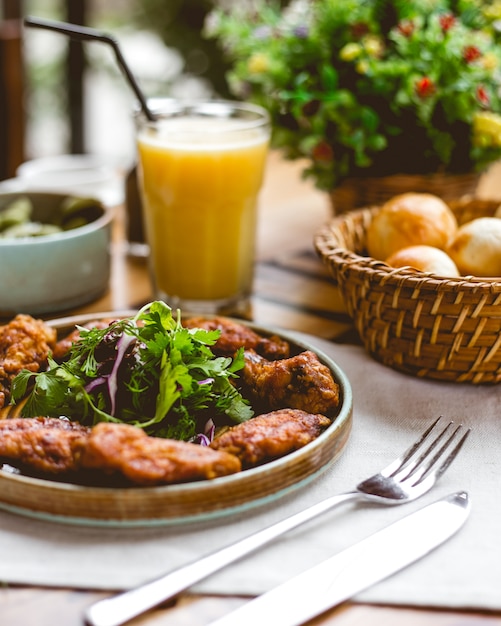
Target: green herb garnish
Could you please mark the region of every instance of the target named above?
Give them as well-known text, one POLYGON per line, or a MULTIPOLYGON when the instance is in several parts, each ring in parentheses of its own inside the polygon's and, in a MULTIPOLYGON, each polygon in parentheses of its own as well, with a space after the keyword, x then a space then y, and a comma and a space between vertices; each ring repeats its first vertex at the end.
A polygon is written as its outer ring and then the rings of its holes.
POLYGON ((239 350, 234 358, 216 357, 211 349, 221 332, 183 328, 179 311, 175 320, 170 309, 164 302, 157 301, 143 307, 134 318, 117 320, 105 329, 80 329, 81 337, 71 348, 67 359, 59 364, 50 357, 47 371, 35 373, 23 369, 14 379, 11 392, 14 404, 27 396, 22 412, 24 417, 43 416, 65 416, 90 426, 102 421, 126 423, 141 427, 149 434, 183 440, 191 440, 205 432, 207 423, 216 424, 244 421, 252 417, 253 411, 232 382, 244 364, 243 349, 239 350))

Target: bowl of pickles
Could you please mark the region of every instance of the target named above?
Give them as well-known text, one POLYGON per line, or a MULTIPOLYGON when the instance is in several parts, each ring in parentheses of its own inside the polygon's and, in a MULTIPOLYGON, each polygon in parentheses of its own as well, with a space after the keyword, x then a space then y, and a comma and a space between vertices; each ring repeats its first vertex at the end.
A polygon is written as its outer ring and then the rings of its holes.
POLYGON ((0 318, 22 313, 42 315, 71 309, 96 299, 106 291, 109 285, 112 212, 97 199, 63 193, 26 191, 0 193, 0 318))

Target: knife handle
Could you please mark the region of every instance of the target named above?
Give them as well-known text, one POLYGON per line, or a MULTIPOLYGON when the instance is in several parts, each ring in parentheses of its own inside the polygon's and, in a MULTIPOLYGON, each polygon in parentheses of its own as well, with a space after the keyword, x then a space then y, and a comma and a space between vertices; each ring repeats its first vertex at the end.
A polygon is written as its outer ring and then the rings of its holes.
POLYGON ((119 626, 150 609, 172 598, 215 572, 264 546, 285 533, 309 521, 342 503, 360 496, 358 492, 349 492, 328 498, 308 508, 204 557, 126 592, 100 601, 92 605, 84 614, 87 626, 119 626))

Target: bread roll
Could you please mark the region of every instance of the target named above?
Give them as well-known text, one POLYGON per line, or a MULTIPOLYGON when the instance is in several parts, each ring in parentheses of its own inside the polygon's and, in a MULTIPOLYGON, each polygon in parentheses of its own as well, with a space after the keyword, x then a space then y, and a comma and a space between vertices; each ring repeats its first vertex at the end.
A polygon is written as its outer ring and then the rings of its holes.
POLYGON ((456 277, 460 276, 458 269, 452 259, 443 250, 427 245, 416 245, 403 248, 392 254, 385 262, 389 265, 396 268, 409 266, 423 272, 431 273, 439 276, 448 277, 456 277))
POLYGON ((459 227, 456 234, 447 250, 449 256, 453 259, 462 275, 487 276, 501 276, 501 219, 494 217, 484 217, 475 219, 459 227))
POLYGON ((454 214, 448 206, 438 197, 431 194, 411 192, 395 196, 384 204, 379 212, 374 218, 367 231, 367 248, 370 256, 377 259, 384 260, 399 249, 413 245, 428 245, 439 248, 444 249, 457 230, 457 222, 454 214))

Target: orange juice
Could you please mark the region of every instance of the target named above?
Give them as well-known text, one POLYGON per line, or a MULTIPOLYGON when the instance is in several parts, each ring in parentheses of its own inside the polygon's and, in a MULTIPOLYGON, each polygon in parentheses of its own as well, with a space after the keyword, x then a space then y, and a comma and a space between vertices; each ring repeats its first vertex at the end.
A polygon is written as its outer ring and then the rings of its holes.
POLYGON ((150 248, 150 260, 157 296, 181 306, 196 307, 197 302, 222 303, 249 296, 252 284, 256 223, 256 202, 263 178, 269 135, 267 126, 247 128, 241 120, 226 118, 204 118, 193 116, 159 120, 138 133, 139 169, 143 198, 146 235, 150 248))

